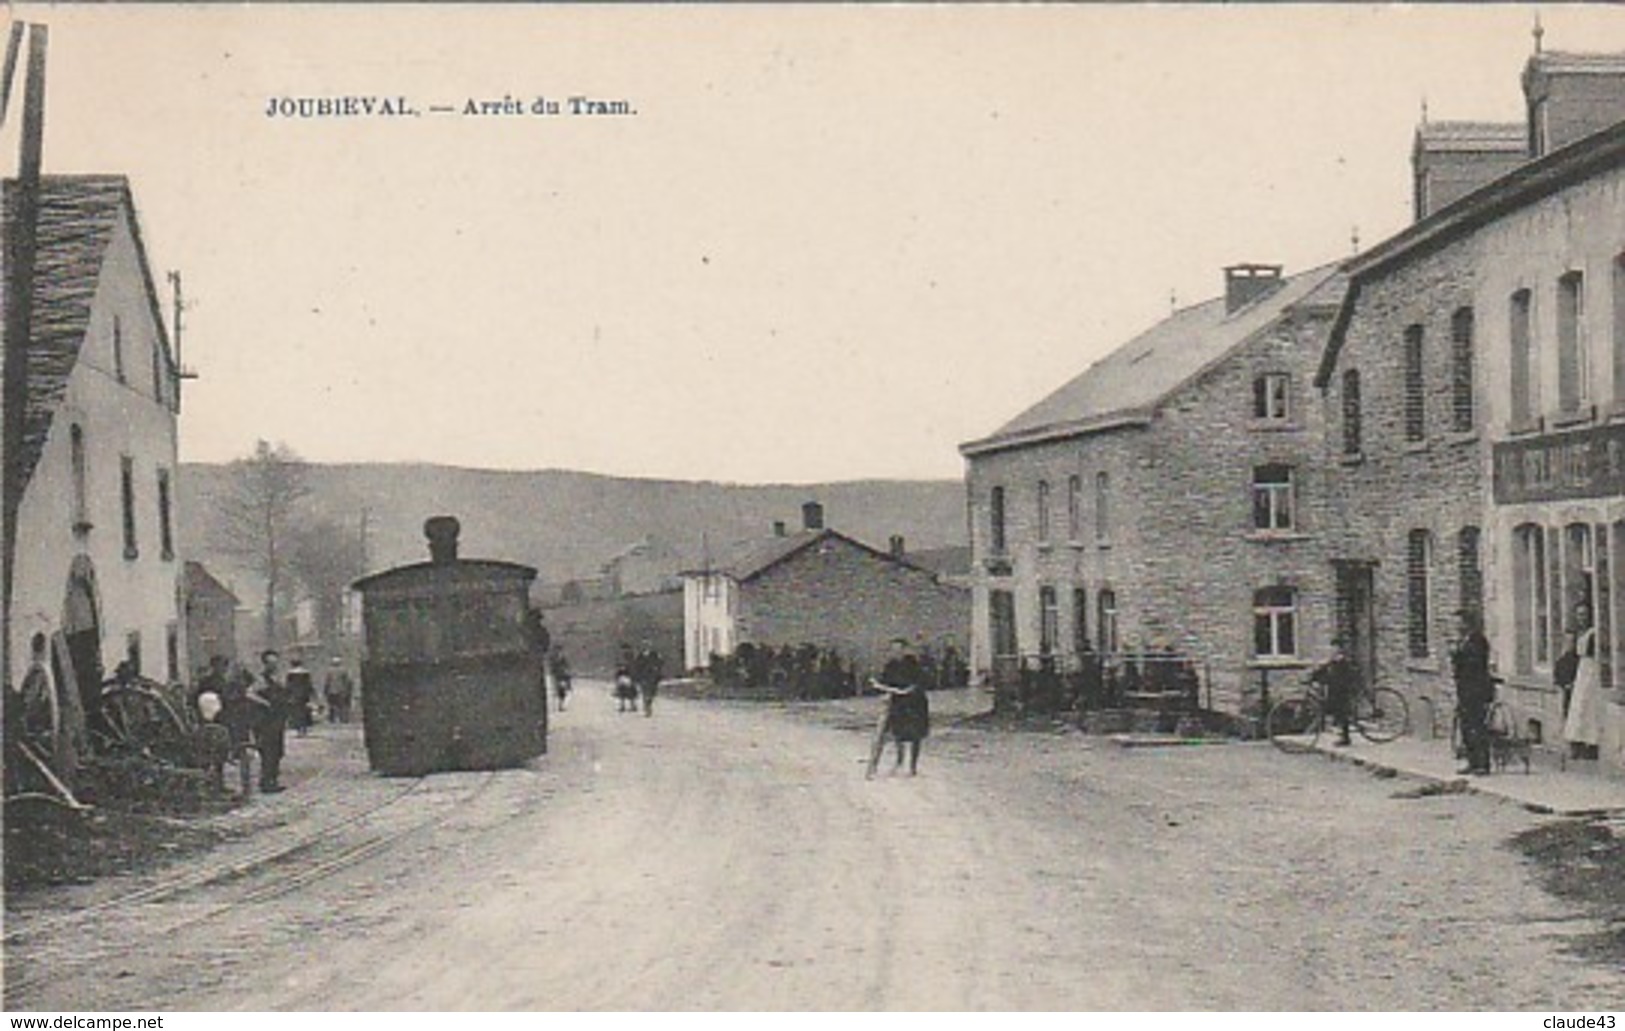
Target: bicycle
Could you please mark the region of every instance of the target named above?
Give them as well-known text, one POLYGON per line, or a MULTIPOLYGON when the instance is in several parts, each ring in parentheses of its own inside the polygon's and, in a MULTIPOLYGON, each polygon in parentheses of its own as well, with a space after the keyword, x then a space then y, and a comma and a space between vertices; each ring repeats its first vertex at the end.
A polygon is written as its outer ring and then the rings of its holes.
MULTIPOLYGON (((1303 695, 1283 699, 1273 705, 1266 716, 1265 732, 1272 744, 1284 751, 1314 750, 1321 734, 1327 732, 1326 693, 1322 685, 1310 680, 1303 695)), ((1403 696, 1390 687, 1356 692, 1350 717, 1350 726, 1371 743, 1386 743, 1406 733, 1409 728, 1409 708, 1403 696)))

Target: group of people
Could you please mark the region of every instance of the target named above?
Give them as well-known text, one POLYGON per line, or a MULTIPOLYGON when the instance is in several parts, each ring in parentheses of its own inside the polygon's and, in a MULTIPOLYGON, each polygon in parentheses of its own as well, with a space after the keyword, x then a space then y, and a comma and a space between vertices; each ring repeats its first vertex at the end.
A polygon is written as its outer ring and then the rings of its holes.
MULTIPOLYGON (((1452 677, 1456 695, 1456 712, 1466 764, 1458 772, 1465 775, 1489 775, 1492 762, 1492 734, 1489 719, 1499 678, 1493 672, 1491 650, 1478 610, 1465 608, 1458 610, 1459 634, 1450 651, 1452 677)), ((1563 737, 1568 746, 1570 759, 1597 760, 1603 735, 1604 699, 1596 652, 1596 637, 1590 606, 1582 601, 1576 606, 1565 652, 1554 665, 1554 682, 1562 697, 1563 737)), ((1334 642, 1334 656, 1310 675, 1326 689, 1327 711, 1339 727, 1338 745, 1349 745, 1350 719, 1360 677, 1340 638, 1334 642)))
POLYGON ((656 649, 646 642, 641 649, 634 653, 630 646, 622 644, 620 652, 620 661, 615 671, 615 694, 619 712, 638 712, 640 707, 646 717, 651 716, 659 685, 664 675, 664 660, 656 649))
MULTIPOLYGON (((260 669, 255 673, 233 668, 223 656, 214 656, 197 683, 192 702, 202 724, 199 736, 200 757, 216 790, 223 790, 224 766, 234 760, 243 766, 246 783, 249 746, 259 755, 259 791, 270 794, 282 791, 281 772, 287 730, 291 725, 299 735, 307 733, 315 718, 315 680, 297 653, 284 672, 280 652, 269 648, 260 654, 260 669)), ((354 681, 340 658, 334 656, 322 686, 328 722, 349 723, 354 696, 354 681)))

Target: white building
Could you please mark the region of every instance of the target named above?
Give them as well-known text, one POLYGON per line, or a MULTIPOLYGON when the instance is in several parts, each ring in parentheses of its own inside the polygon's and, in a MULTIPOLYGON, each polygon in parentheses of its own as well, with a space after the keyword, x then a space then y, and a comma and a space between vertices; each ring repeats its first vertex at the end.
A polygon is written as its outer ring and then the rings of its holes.
POLYGON ((122 175, 45 176, 40 198, 32 326, 28 351, 26 424, 18 454, 5 456, 19 464, 22 486, 8 658, 11 683, 20 683, 28 665, 30 639, 43 633, 51 643, 54 672, 88 701, 119 661, 129 658, 150 678, 178 679, 187 668, 182 620, 183 567, 176 540, 178 372, 168 341, 128 182, 122 175))

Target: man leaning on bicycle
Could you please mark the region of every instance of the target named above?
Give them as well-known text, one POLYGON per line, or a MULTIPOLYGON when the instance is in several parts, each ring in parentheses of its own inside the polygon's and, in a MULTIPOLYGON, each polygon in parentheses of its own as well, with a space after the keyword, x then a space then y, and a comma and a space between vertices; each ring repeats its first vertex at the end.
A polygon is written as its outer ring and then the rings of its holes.
POLYGON ((1358 671, 1346 651, 1346 643, 1340 635, 1332 640, 1332 656, 1328 661, 1315 669, 1310 675, 1311 682, 1321 685, 1326 691, 1326 711, 1337 723, 1339 733, 1336 744, 1345 748, 1351 744, 1350 727, 1354 698, 1358 683, 1358 671))

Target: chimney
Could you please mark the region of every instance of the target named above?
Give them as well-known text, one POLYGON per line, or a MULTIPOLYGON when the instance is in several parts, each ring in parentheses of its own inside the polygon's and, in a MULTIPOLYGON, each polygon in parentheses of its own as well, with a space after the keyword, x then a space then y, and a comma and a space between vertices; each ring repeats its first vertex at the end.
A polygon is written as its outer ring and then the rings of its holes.
POLYGON ((1262 297, 1272 293, 1282 285, 1282 265, 1244 263, 1224 268, 1226 284, 1226 314, 1230 314, 1262 297))
POLYGON ((1522 79, 1528 116, 1527 135, 1529 157, 1537 158, 1618 123, 1621 104, 1625 104, 1625 53, 1571 53, 1537 50, 1527 62, 1522 79))
POLYGON ((892 535, 889 539, 889 554, 895 558, 902 558, 905 553, 905 538, 901 535, 892 535))
POLYGON ((772 525, 774 537, 781 538, 787 536, 787 530, 785 521, 781 520, 775 520, 772 525))
POLYGON ((803 529, 809 531, 815 531, 824 529, 824 517, 823 506, 815 501, 808 501, 802 505, 803 529))
POLYGON ((442 515, 431 517, 424 523, 424 533, 428 539, 432 562, 436 564, 448 564, 456 561, 458 557, 458 539, 460 531, 460 523, 455 517, 442 515))

